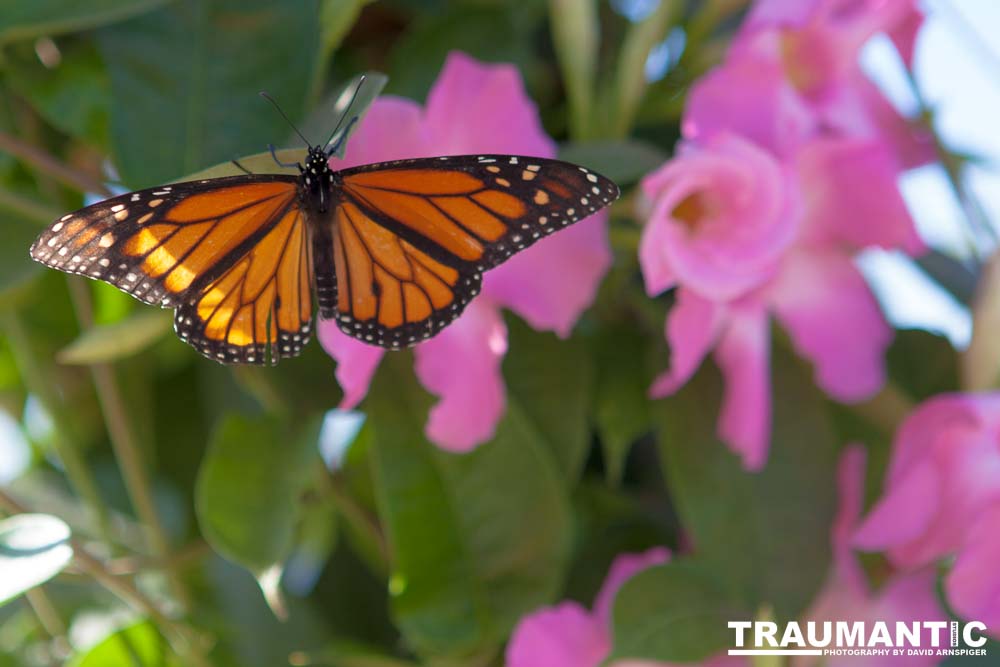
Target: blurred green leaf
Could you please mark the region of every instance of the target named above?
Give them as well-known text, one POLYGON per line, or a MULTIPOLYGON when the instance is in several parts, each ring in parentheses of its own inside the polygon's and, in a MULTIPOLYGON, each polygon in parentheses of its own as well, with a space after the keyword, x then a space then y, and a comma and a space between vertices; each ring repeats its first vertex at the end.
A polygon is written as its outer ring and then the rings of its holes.
POLYGON ((112 361, 128 357, 146 349, 171 330, 172 317, 170 313, 151 309, 141 309, 134 314, 113 324, 99 325, 87 330, 57 354, 57 361, 66 364, 91 364, 112 361))
MULTIPOLYGON (((360 78, 356 77, 346 85, 325 99, 302 125, 300 129, 304 136, 311 140, 326 139, 346 109, 360 78)), ((351 107, 351 116, 362 117, 388 82, 388 78, 383 74, 376 72, 365 73, 365 81, 351 107)), ((276 163, 269 150, 248 156, 239 158, 240 165, 253 173, 282 173, 298 175, 297 167, 282 167, 276 163)), ((186 181, 237 175, 245 173, 229 161, 219 164, 186 176, 179 180, 186 181)), ((276 150, 277 157, 283 162, 303 163, 306 156, 306 148, 276 150)), ((346 129, 348 138, 358 128, 357 124, 338 131, 330 143, 335 143, 346 129)), ((345 140, 336 154, 341 157, 349 145, 349 141, 345 140)))
POLYGON ((30 284, 43 272, 43 267, 30 258, 28 250, 40 231, 39 227, 24 222, 19 215, 4 215, 4 240, 0 247, 0 308, 7 307, 18 303, 26 295, 30 284))
POLYGON ((69 526, 59 518, 45 514, 20 514, 0 521, 0 605, 49 580, 62 571, 69 563, 73 556, 73 547, 69 544, 70 536, 69 526))
POLYGON ((113 98, 112 115, 112 147, 122 180, 134 188, 166 182, 214 163, 238 157, 287 135, 285 121, 256 93, 267 89, 292 120, 301 118, 319 56, 318 0, 278 4, 264 0, 177 0, 162 10, 98 31, 98 42, 111 76, 113 98))
POLYGON ((200 470, 195 491, 195 509, 203 535, 218 552, 258 575, 286 559, 292 549, 298 520, 301 515, 300 499, 317 470, 319 459, 317 450, 318 424, 290 425, 275 417, 250 417, 231 415, 224 419, 213 435, 200 470))
POLYGON ((536 2, 517 2, 513 3, 484 3, 450 4, 442 11, 420 11, 401 38, 394 44, 389 57, 388 72, 390 82, 387 92, 419 101, 423 99, 440 72, 449 52, 460 51, 485 62, 512 63, 524 70, 530 66, 535 47, 534 37, 545 16, 544 4, 536 2))
POLYGON ((821 393, 811 384, 809 372, 782 347, 773 350, 772 371, 774 413, 771 446, 766 468, 757 473, 748 472, 715 435, 722 384, 716 368, 707 364, 678 394, 659 403, 661 443, 665 477, 684 526, 689 531, 700 561, 711 568, 718 583, 750 610, 769 604, 779 619, 795 618, 811 600, 826 576, 830 557, 829 534, 836 506, 835 475, 837 445, 821 393))
POLYGON ((677 662, 691 662, 704 659, 731 644, 731 634, 727 622, 751 618, 751 614, 738 609, 719 586, 715 572, 700 563, 690 560, 680 560, 643 570, 627 581, 618 592, 613 607, 613 642, 612 659, 640 659, 677 662))
POLYGON ((633 326, 621 325, 609 325, 594 338, 590 356, 597 361, 596 397, 593 413, 603 449, 607 479, 612 484, 620 484, 623 475, 626 459, 635 440, 652 429, 648 388, 651 380, 646 356, 647 342, 640 330, 633 326))
POLYGON ((323 664, 328 664, 334 667, 418 667, 417 663, 390 656, 376 648, 352 641, 346 640, 339 640, 331 643, 328 647, 312 657, 323 664))
POLYGON ((510 406, 494 440, 465 455, 445 454, 421 436, 430 400, 416 385, 412 375, 410 355, 395 354, 384 358, 366 404, 374 429, 372 458, 379 508, 392 553, 393 569, 390 585, 394 615, 403 634, 418 654, 484 659, 493 655, 521 615, 554 599, 568 565, 571 527, 567 493, 550 453, 516 405, 510 406))
POLYGON ((550 333, 536 331, 518 318, 507 317, 510 354, 506 355, 503 366, 508 392, 507 400, 510 405, 517 405, 522 415, 528 419, 555 457, 555 461, 567 480, 574 481, 579 477, 591 442, 590 426, 587 413, 594 384, 594 364, 585 344, 579 339, 572 338, 563 340, 550 333))
POLYGON ((0 14, 0 44, 10 41, 91 29, 136 15, 164 4, 168 0, 93 0, 83 3, 72 0, 33 0, 29 2, 7 2, 0 14))
POLYGON ((92 40, 68 40, 60 46, 61 60, 53 67, 46 67, 36 58, 14 63, 12 58, 6 70, 6 79, 14 90, 27 99, 45 120, 68 134, 103 148, 107 146, 110 109, 110 83, 105 66, 92 40))
POLYGON ((922 401, 936 394, 958 390, 959 386, 958 360, 955 349, 947 338, 923 330, 911 329, 897 331, 893 343, 887 353, 886 357, 890 378, 910 396, 917 401, 922 401))
POLYGON ((125 666, 146 667, 181 667, 182 663, 172 652, 154 625, 146 620, 113 633, 84 654, 75 656, 69 663, 68 667, 121 667, 125 666))
POLYGON ((613 141, 576 142, 560 145, 559 158, 591 169, 607 177, 622 187, 635 183, 644 175, 660 166, 669 158, 668 154, 652 144, 636 139, 626 139, 613 141))

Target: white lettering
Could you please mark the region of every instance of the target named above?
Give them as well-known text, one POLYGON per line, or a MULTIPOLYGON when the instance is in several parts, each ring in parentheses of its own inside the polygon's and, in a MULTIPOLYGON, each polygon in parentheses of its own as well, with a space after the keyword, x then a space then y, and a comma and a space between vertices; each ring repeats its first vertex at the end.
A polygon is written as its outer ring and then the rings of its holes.
POLYGON ((966 624, 963 629, 963 640, 966 645, 975 648, 981 647, 987 642, 987 638, 982 635, 982 632, 986 630, 986 625, 978 621, 974 621, 966 624), (972 630, 975 630, 979 632, 978 638, 973 638, 972 630))
POLYGON ((757 623, 755 627, 755 645, 759 647, 763 647, 765 638, 771 648, 775 648, 779 647, 775 638, 777 631, 777 623, 766 621, 757 623))
POLYGON ((737 630, 736 637, 736 647, 741 649, 744 645, 744 631, 752 626, 753 623, 746 621, 739 621, 735 622, 728 622, 728 628, 737 630))

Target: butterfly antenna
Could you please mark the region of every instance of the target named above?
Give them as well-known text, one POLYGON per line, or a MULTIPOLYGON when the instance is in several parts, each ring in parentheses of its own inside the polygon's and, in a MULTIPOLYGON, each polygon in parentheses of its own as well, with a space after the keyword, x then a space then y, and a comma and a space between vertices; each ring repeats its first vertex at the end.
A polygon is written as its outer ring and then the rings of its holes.
POLYGON ((282 117, 309 148, 313 144, 307 140, 299 130, 292 122, 273 98, 265 91, 260 91, 259 95, 271 103, 282 117))
POLYGON ((333 130, 324 145, 327 145, 337 133, 343 123, 344 119, 348 117, 348 114, 360 91, 364 84, 366 79, 366 75, 361 75, 349 102, 333 130))

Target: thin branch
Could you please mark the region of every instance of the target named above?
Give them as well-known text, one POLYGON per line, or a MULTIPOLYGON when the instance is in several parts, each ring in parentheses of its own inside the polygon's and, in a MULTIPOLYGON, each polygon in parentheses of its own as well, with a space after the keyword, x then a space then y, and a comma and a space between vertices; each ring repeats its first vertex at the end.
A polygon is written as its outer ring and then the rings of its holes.
POLYGON ((94 193, 106 196, 113 194, 102 182, 83 172, 74 169, 40 148, 0 131, 0 150, 11 154, 66 185, 84 193, 94 193))
POLYGON ((0 188, 0 207, 7 209, 41 225, 49 224, 62 215, 63 211, 46 206, 31 199, 2 188, 0 188))
MULTIPOLYGON (((171 563, 169 540, 153 500, 152 487, 142 456, 137 438, 128 417, 120 387, 112 366, 104 363, 95 363, 90 367, 99 400, 114 452, 132 504, 138 516, 147 529, 154 555, 165 563, 171 563)), ((93 327, 93 312, 90 293, 86 284, 75 276, 67 279, 77 318, 83 330, 93 327)), ((172 590, 182 608, 186 610, 190 608, 190 597, 179 574, 172 568, 168 568, 165 573, 172 590)))

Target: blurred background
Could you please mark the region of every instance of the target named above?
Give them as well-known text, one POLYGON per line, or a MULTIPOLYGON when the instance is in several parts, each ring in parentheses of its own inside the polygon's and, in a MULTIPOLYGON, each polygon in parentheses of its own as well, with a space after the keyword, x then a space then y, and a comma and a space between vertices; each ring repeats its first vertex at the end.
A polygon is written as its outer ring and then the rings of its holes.
MULTIPOLYGON (((601 0, 592 4, 600 30, 598 44, 573 43, 579 9, 561 0, 316 0, 290 3, 226 0, 105 0, 93 3, 48 0, 0 5, 0 481, 7 515, 27 510, 59 518, 52 531, 73 530, 77 557, 52 551, 48 584, 29 590, 0 583, 0 665, 332 665, 346 667, 503 665, 502 648, 520 615, 563 598, 591 603, 615 554, 662 545, 684 550, 676 502, 658 458, 657 425, 676 417, 704 423, 710 440, 716 408, 650 408, 645 391, 667 357, 661 326, 671 298, 645 299, 636 257, 642 222, 636 215, 636 182, 672 155, 689 86, 720 61, 750 2, 743 0, 601 0), (424 102, 449 53, 458 50, 487 63, 514 63, 560 155, 606 173, 624 187, 608 223, 615 264, 569 341, 536 330, 508 313, 511 349, 533 351, 503 366, 510 397, 556 454, 538 464, 521 452, 457 457, 441 454, 420 435, 432 399, 413 381, 409 352, 380 371, 372 394, 379 407, 343 412, 333 361, 315 340, 302 355, 275 368, 225 368, 201 358, 172 334, 170 314, 142 305, 107 285, 63 275, 30 262, 26 250, 43 227, 65 213, 118 192, 169 182, 275 143, 295 147, 286 124, 256 93, 265 89, 304 127, 329 128, 335 101, 361 71, 387 75, 382 93, 424 102), (575 127, 567 87, 577 46, 596 54, 594 107, 602 121, 575 127), (466 560, 443 563, 413 545, 447 542, 454 550, 496 554, 483 573, 466 560), (461 606, 470 597, 450 590, 454 581, 475 579, 477 595, 502 598, 486 621, 461 606), (517 531, 526 510, 510 500, 519 496, 559 507, 526 538, 517 531), (478 492, 460 526, 438 526, 441 503, 478 492), (376 411, 392 422, 395 449, 378 443, 376 411), (399 576, 401 562, 428 577, 417 582, 399 576)), ((1000 228, 1000 4, 992 0, 928 0, 911 73, 884 35, 873 38, 862 50, 862 68, 904 115, 926 120, 945 149, 942 161, 905 172, 899 185, 930 253, 918 259, 878 249, 863 252, 858 262, 893 325, 907 331, 890 353, 890 375, 918 399, 957 386, 956 354, 970 344, 975 290, 1000 228), (933 359, 933 370, 913 373, 914 359, 933 359)), ((802 503, 800 543, 825 548, 833 506, 833 452, 862 433, 874 443, 870 483, 881 478, 891 437, 869 412, 851 413, 819 396, 834 425, 824 460, 823 497, 802 503)), ((789 608, 804 609, 822 582, 830 558, 809 553, 789 608)), ((726 454, 719 486, 744 474, 726 454)), ((780 436, 826 442, 810 426, 780 436)), ((732 508, 742 501, 719 490, 718 504, 732 508)), ((769 500, 791 505, 797 489, 769 500)))

